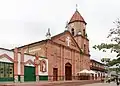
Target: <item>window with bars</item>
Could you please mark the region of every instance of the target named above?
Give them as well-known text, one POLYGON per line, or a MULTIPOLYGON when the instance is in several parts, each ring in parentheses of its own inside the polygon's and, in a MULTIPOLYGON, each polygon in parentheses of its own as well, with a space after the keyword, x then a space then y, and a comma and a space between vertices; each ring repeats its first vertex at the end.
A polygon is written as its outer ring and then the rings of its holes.
POLYGON ((9 63, 0 62, 0 78, 12 78, 13 76, 13 64, 9 63))

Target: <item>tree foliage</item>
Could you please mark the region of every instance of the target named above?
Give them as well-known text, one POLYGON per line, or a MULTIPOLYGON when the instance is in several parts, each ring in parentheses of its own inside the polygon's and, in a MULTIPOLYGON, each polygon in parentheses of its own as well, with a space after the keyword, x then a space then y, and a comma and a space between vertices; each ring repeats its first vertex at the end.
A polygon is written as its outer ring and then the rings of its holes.
POLYGON ((102 58, 101 61, 105 63, 108 63, 110 60, 110 58, 102 58))
POLYGON ((108 65, 112 66, 118 63, 120 63, 120 59, 114 59, 110 61, 109 61, 108 65))
POLYGON ((118 53, 117 54, 116 58, 117 57, 120 57, 120 20, 118 19, 114 22, 113 23, 115 24, 115 28, 110 29, 109 34, 108 32, 108 37, 106 38, 109 38, 111 42, 112 43, 102 43, 99 45, 94 45, 93 47, 94 49, 103 50, 103 52, 106 52, 106 49, 108 49, 112 52, 118 53))

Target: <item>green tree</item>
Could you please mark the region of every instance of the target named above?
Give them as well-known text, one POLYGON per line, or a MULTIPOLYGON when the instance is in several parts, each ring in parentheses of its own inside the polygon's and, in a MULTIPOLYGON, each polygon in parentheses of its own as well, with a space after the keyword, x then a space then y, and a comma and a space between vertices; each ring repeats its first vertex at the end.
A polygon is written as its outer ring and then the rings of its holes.
POLYGON ((102 57, 101 62, 103 62, 106 66, 110 60, 110 58, 103 58, 102 57))
POLYGON ((109 68, 108 70, 109 64, 108 63, 110 62, 110 58, 102 58, 101 61, 105 66, 105 71, 109 71, 109 68))
POLYGON ((102 43, 99 45, 94 45, 93 47, 94 49, 103 50, 103 52, 106 52, 107 48, 108 49, 112 52, 118 53, 117 54, 116 58, 117 57, 120 57, 120 20, 118 19, 114 22, 113 22, 115 25, 115 27, 111 29, 110 30, 108 34, 108 35, 107 39, 108 37, 111 41, 111 43, 102 43))
POLYGON ((114 59, 108 62, 108 65, 112 66, 118 63, 120 63, 120 58, 116 58, 118 59, 114 59))

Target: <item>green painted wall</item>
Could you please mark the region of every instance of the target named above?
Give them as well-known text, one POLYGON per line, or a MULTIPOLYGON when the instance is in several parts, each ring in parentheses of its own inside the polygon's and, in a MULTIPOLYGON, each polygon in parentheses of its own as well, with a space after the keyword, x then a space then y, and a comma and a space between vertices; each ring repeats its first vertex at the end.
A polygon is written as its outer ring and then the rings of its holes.
POLYGON ((27 66, 25 66, 24 69, 24 81, 36 81, 35 71, 35 67, 27 66))
POLYGON ((39 80, 42 81, 47 81, 48 80, 48 76, 39 76, 39 80))
POLYGON ((0 82, 12 81, 14 81, 14 78, 0 78, 0 82))

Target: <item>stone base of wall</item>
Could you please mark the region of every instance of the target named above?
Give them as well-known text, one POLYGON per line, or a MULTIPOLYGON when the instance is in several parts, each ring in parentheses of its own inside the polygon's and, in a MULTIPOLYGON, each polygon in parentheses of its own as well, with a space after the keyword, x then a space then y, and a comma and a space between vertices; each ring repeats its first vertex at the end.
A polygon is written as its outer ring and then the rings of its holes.
POLYGON ((20 82, 24 82, 24 76, 20 76, 20 82))
POLYGON ((18 81, 18 76, 14 76, 14 82, 17 83, 18 81))
POLYGON ((39 75, 36 75, 36 82, 40 81, 39 80, 39 75))

